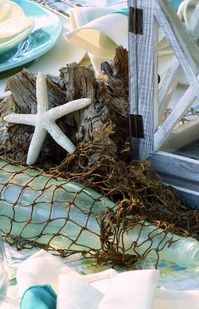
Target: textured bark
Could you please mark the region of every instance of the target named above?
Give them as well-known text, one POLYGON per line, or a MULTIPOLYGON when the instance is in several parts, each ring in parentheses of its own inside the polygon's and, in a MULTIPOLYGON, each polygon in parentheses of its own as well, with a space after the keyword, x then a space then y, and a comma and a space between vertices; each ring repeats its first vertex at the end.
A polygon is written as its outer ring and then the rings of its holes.
MULTIPOLYGON (((106 62, 102 64, 102 72, 96 80, 92 70, 83 66, 74 63, 68 65, 60 70, 60 76, 56 77, 48 75, 47 80, 49 99, 49 107, 52 108, 56 106, 61 105, 73 100, 86 97, 91 98, 92 103, 86 108, 60 118, 57 122, 62 130, 77 146, 79 142, 86 142, 94 139, 97 133, 101 131, 103 127, 112 122, 116 134, 111 134, 109 138, 104 139, 104 144, 114 145, 117 152, 117 147, 123 145, 128 138, 128 65, 127 52, 120 47, 114 60, 110 62, 106 62)), ((21 113, 36 113, 37 108, 35 84, 36 80, 36 75, 26 70, 25 69, 11 78, 7 84, 7 90, 11 91, 11 95, 6 98, 0 106, 0 155, 22 162, 25 162, 34 127, 18 124, 7 124, 3 119, 4 116, 12 112, 21 113)), ((52 140, 52 138, 48 135, 42 149, 38 162, 38 164, 58 163, 66 156, 66 152, 52 140)))
MULTIPOLYGON (((34 127, 25 125, 7 123, 2 119, 5 115, 13 112, 20 113, 36 113, 37 108, 35 83, 36 81, 36 75, 26 70, 25 69, 11 78, 6 85, 6 90, 11 91, 11 95, 6 98, 2 103, 0 107, 1 122, 0 133, 1 133, 0 142, 1 146, 0 150, 0 154, 4 156, 21 162, 25 162, 28 149, 34 129, 34 127)), ((48 135, 41 152, 39 162, 41 163, 51 161, 58 162, 65 157, 65 151, 60 146, 56 144, 52 138, 48 135)), ((49 107, 51 108, 66 103, 64 92, 60 86, 58 78, 48 76, 47 80, 49 97, 49 107)), ((70 134, 71 139, 75 140, 75 122, 70 115, 58 121, 59 125, 66 134, 70 134)))
POLYGON ((76 133, 76 142, 77 144, 82 141, 87 141, 92 140, 94 132, 101 129, 106 122, 110 121, 110 116, 109 112, 107 108, 104 104, 100 104, 96 96, 96 92, 97 82, 93 72, 89 69, 83 66, 76 64, 71 64, 73 65, 68 65, 64 68, 61 69, 60 80, 61 85, 66 93, 67 100, 72 100, 87 97, 91 99, 92 103, 85 109, 75 112, 75 118, 77 130, 76 133))
POLYGON ((113 61, 107 62, 102 63, 102 72, 98 78, 97 96, 100 102, 106 106, 110 112, 111 120, 115 125, 115 134, 111 137, 119 148, 127 141, 129 141, 129 125, 128 114, 129 110, 128 95, 128 55, 127 51, 122 48, 118 48, 116 51, 116 55, 113 61))

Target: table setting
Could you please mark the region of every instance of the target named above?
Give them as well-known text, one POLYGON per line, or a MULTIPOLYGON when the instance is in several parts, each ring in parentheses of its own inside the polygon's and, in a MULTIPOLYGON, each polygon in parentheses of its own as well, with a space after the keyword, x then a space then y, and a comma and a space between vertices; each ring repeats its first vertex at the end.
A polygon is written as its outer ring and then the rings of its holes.
MULTIPOLYGON (((196 225, 197 218, 191 221, 196 214, 193 210, 188 211, 183 201, 155 175, 148 164, 135 162, 130 168, 126 151, 128 138, 125 123, 128 116, 128 10, 126 1, 101 1, 100 6, 94 1, 62 1, 0 0, 0 127, 1 131, 0 178, 0 270, 0 309, 32 309, 36 308, 81 309, 175 309, 197 309, 199 296, 199 247, 195 232, 188 220, 196 225), (177 224, 173 224, 171 209, 174 204, 177 224), (181 227, 185 221, 186 227, 181 227)), ((160 31, 159 55, 173 60, 173 55, 160 31)), ((161 75, 165 74, 168 68, 162 64, 161 75)), ((174 10, 179 7, 181 1, 174 1, 174 10)))

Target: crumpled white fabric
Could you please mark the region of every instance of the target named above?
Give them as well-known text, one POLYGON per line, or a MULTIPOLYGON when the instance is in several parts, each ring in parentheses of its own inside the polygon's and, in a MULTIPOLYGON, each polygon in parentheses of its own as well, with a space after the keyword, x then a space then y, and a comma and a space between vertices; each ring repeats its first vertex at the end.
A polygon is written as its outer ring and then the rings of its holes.
POLYGON ((118 46, 122 46, 128 50, 128 17, 123 14, 117 13, 113 13, 113 9, 108 8, 82 7, 78 7, 70 10, 70 16, 71 30, 65 34, 65 39, 79 48, 80 47, 85 50, 88 54, 96 75, 100 72, 100 64, 105 60, 112 59, 115 55, 115 50, 118 46))
MULTIPOLYGON (((112 8, 81 7, 77 7, 72 9, 71 8, 69 21, 71 30, 65 33, 65 38, 67 42, 79 48, 84 49, 88 55, 96 75, 100 74, 100 66, 103 61, 111 59, 115 56, 115 50, 118 46, 122 46, 128 50, 128 17, 121 13, 114 13, 112 8)), ((173 56, 173 54, 164 35, 160 28, 158 51, 159 55, 169 57, 169 63, 173 56)))
POLYGON ((107 277, 111 274, 108 272, 98 273, 94 282, 89 284, 86 282, 87 278, 78 276, 73 274, 61 275, 59 278, 59 290, 57 302, 57 309, 73 309, 77 308, 86 309, 92 308, 93 309, 125 309, 129 308, 140 309, 153 309, 154 292, 159 278, 159 272, 155 270, 144 270, 142 271, 130 271, 118 274, 119 273, 112 273, 112 277, 107 277), (106 274, 106 278, 102 279, 106 274))
POLYGON ((72 309, 83 308, 87 309, 90 308, 95 309, 99 308, 99 305, 103 297, 103 293, 101 292, 90 284, 85 281, 87 280, 85 280, 76 274, 72 273, 61 275, 59 277, 59 290, 57 300, 57 309, 72 309))
POLYGON ((156 289, 155 293, 154 308, 155 309, 198 309, 199 307, 199 290, 195 290, 179 291, 164 289, 156 289))
MULTIPOLYGON (((72 44, 78 48, 84 49, 88 55, 96 75, 100 74, 100 66, 103 61, 111 59, 115 56, 115 50, 118 46, 122 46, 128 50, 128 18, 126 15, 119 13, 113 13, 114 9, 113 8, 77 7, 70 10, 70 24, 71 30, 65 33, 65 39, 71 44, 72 44)), ((165 63, 171 64, 173 57, 173 53, 164 34, 160 27, 159 32, 158 55, 163 57, 160 59, 163 64, 160 70, 162 76, 166 70, 167 71, 168 67, 165 68, 165 63)), ((178 10, 177 14, 182 20, 186 19, 187 5, 197 3, 198 0, 184 0, 178 10), (185 7, 184 3, 186 4, 186 9, 185 7)))
POLYGON ((50 284, 57 294, 57 309, 148 309, 197 309, 199 300, 199 290, 176 291, 165 289, 159 289, 157 286, 160 275, 159 271, 154 269, 142 270, 128 271, 120 273, 112 269, 97 273, 86 275, 81 275, 63 263, 59 257, 53 256, 43 250, 41 250, 20 264, 17 273, 17 279, 19 294, 20 298, 26 289, 33 285, 46 284, 50 284))
POLYGON ((18 287, 19 297, 21 297, 25 290, 29 287, 36 284, 41 285, 48 284, 52 286, 56 293, 58 292, 58 278, 60 274, 68 273, 72 271, 68 266, 64 265, 61 260, 57 257, 50 254, 43 250, 40 250, 28 258, 20 264, 17 270, 16 276, 18 287))

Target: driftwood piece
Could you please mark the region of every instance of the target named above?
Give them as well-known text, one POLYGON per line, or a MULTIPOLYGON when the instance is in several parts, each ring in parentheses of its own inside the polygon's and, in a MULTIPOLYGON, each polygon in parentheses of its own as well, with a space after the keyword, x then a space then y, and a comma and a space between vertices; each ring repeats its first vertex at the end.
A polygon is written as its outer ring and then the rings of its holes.
MULTIPOLYGON (((0 108, 1 122, 1 132, 0 143, 1 145, 0 154, 12 159, 23 162, 25 162, 28 149, 34 128, 30 126, 14 124, 8 124, 2 119, 5 115, 13 112, 20 113, 36 113, 37 106, 36 99, 36 91, 35 86, 36 78, 35 74, 31 73, 27 70, 23 70, 11 78, 8 82, 6 87, 12 94, 3 101, 0 108)), ((40 157, 40 162, 51 160, 53 158, 58 160, 65 156, 65 151, 53 141, 51 137, 48 135, 41 152, 40 157), (57 155, 54 156, 55 150, 57 155)), ((49 107, 51 108, 65 103, 65 99, 64 92, 59 85, 57 78, 53 78, 49 76, 47 79, 49 94, 49 107)), ((70 117, 65 117, 57 122, 65 133, 69 131, 73 141, 75 138, 75 134, 72 129, 72 123, 70 117)), ((73 126, 75 126, 74 120, 73 122, 73 126)))
MULTIPOLYGON (((48 75, 47 80, 49 95, 49 107, 52 108, 56 106, 64 104, 72 100, 88 97, 91 98, 92 104, 86 108, 65 116, 56 121, 62 130, 77 146, 79 142, 86 142, 94 139, 99 130, 111 123, 115 130, 114 134, 110 134, 110 138, 104 139, 104 144, 115 146, 115 151, 118 151, 118 147, 124 144, 128 137, 128 59, 127 52, 119 47, 115 59, 109 63, 107 62, 102 65, 102 72, 98 79, 95 78, 93 71, 88 68, 74 63, 68 65, 60 70, 60 76, 56 77, 48 75)), ((10 79, 7 84, 7 90, 11 90, 11 95, 4 100, 0 106, 0 155, 12 159, 25 163, 28 150, 34 128, 30 126, 7 123, 2 119, 5 115, 13 112, 20 113, 36 113, 37 109, 35 84, 36 80, 36 75, 26 70, 23 70, 10 79)), ((52 138, 48 135, 42 148, 38 162, 39 165, 45 163, 45 166, 59 163, 66 156, 66 152, 58 145, 54 142, 52 138)), ((95 155, 95 159, 99 156, 95 155)))
POLYGON ((129 141, 129 104, 128 99, 129 95, 128 88, 128 52, 122 48, 118 48, 116 51, 116 55, 113 61, 106 62, 102 63, 101 67, 102 71, 98 78, 97 97, 99 102, 107 107, 110 113, 111 120, 115 125, 115 132, 112 137, 117 146, 120 147, 127 141, 129 141))
POLYGON ((89 69, 83 66, 78 65, 73 63, 60 70, 60 83, 65 92, 68 101, 75 99, 89 97, 93 103, 86 108, 78 111, 74 113, 77 128, 76 133, 76 144, 83 141, 88 141, 93 139, 93 135, 95 131, 103 127, 104 124, 110 120, 109 110, 104 105, 100 105, 96 96, 96 92, 97 82, 93 72, 89 69))

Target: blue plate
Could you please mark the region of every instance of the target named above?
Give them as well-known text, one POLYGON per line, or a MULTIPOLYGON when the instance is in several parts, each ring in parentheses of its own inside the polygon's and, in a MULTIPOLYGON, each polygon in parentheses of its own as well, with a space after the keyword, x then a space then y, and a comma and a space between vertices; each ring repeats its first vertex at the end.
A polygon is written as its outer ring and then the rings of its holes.
POLYGON ((23 41, 18 44, 13 48, 6 52, 0 55, 0 72, 6 71, 22 65, 26 63, 30 62, 37 58, 41 56, 49 50, 54 46, 62 30, 62 24, 57 15, 47 10, 38 4, 34 2, 27 0, 15 0, 15 2, 20 5, 23 9, 26 15, 32 17, 34 21, 34 27, 30 35, 23 41))

